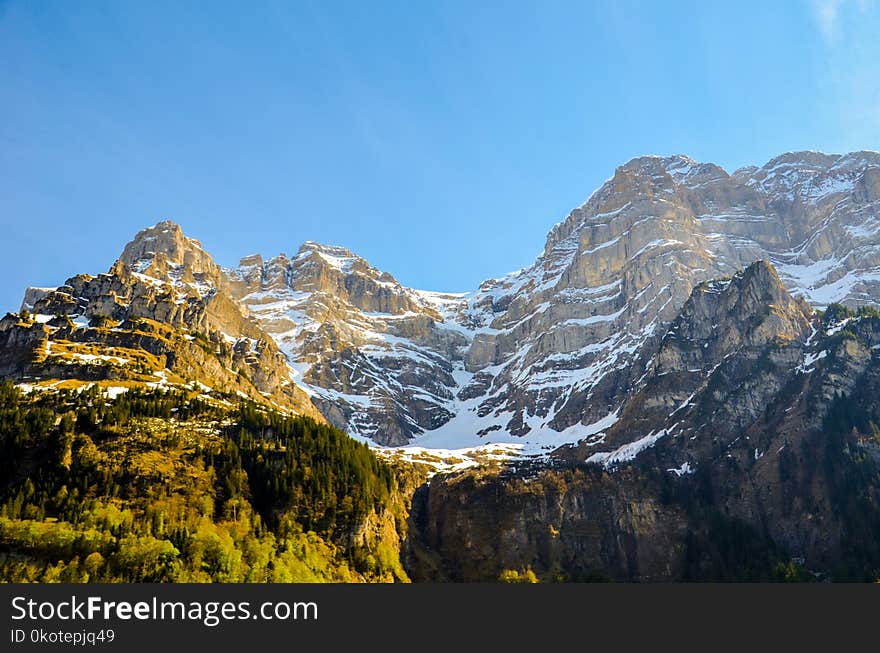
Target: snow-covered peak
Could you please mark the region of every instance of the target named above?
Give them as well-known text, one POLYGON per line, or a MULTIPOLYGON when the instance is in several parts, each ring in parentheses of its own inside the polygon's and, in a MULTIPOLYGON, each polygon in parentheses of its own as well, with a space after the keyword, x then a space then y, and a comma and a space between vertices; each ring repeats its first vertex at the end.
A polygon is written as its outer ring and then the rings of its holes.
POLYGON ((302 272, 293 276, 313 276, 317 270, 325 270, 345 277, 355 275, 400 292, 404 291, 404 287, 389 273, 380 270, 372 266, 363 258, 344 247, 317 243, 312 241, 305 241, 292 260, 292 266, 302 272), (306 274, 306 270, 312 270, 312 273, 306 274))
POLYGON ((830 169, 830 171, 854 171, 852 170, 862 171, 868 168, 880 167, 880 152, 867 150, 848 153, 839 157, 838 159, 830 169))
POLYGON ((768 196, 772 200, 800 201, 805 204, 817 204, 832 196, 852 191, 859 179, 867 169, 880 166, 880 155, 867 151, 850 153, 843 155, 827 154, 811 151, 787 153, 774 158, 751 175, 748 185, 768 196))
MULTIPOLYGON (((711 179, 721 179, 729 176, 725 170, 716 164, 699 162, 689 156, 682 154, 667 156, 647 155, 634 158, 618 168, 618 173, 632 173, 643 176, 665 179, 668 174, 676 184, 685 184, 689 185, 697 181, 701 183, 711 179)), ((614 178, 605 183, 607 184, 614 182, 614 178)))
POLYGON ((841 154, 828 154, 816 151, 806 151, 788 152, 773 158, 762 167, 755 169, 753 176, 758 177, 764 177, 781 174, 787 171, 797 171, 804 176, 809 176, 819 174, 833 174, 848 171, 857 171, 861 172, 868 168, 880 166, 880 152, 864 150, 841 154))
POLYGON ((670 174, 679 175, 686 175, 694 167, 700 164, 696 161, 687 155, 680 154, 661 158, 664 167, 670 174))
POLYGON ((775 157, 759 169, 763 171, 770 171, 781 168, 794 168, 804 170, 826 170, 835 164, 842 155, 832 154, 828 154, 818 151, 807 150, 803 151, 793 151, 784 153, 775 157))

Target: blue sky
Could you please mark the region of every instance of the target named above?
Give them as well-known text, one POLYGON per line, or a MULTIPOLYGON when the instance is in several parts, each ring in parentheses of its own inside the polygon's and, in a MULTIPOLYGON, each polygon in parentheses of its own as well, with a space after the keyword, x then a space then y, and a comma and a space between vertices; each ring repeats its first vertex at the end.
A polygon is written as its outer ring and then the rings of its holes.
POLYGON ((764 2, 271 2, 83 2, 0 0, 0 277, 0 311, 17 310, 25 285, 57 285, 76 272, 104 272, 137 230, 167 217, 177 221, 225 266, 250 253, 294 253, 304 239, 344 245, 413 287, 450 291, 474 289, 480 281, 529 264, 541 250, 547 231, 627 160, 638 155, 684 153, 728 168, 761 163, 786 150, 813 149, 834 152, 880 148, 880 3, 867 0, 764 2))

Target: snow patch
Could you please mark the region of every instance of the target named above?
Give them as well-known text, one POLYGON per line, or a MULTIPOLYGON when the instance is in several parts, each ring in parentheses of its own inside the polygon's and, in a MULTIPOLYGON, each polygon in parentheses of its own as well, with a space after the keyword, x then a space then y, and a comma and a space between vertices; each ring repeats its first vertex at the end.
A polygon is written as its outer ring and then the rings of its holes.
POLYGON ((666 470, 667 472, 676 474, 679 477, 686 475, 690 475, 696 473, 696 468, 692 467, 689 462, 684 462, 680 467, 676 468, 671 468, 666 470))

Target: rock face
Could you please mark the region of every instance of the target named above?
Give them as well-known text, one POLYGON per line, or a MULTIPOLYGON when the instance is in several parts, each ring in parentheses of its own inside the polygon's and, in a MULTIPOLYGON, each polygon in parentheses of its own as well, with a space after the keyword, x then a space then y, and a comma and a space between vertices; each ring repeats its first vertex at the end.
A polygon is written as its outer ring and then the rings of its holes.
POLYGON ((456 448, 496 442, 520 442, 527 451, 545 451, 592 436, 614 420, 625 400, 641 388, 652 353, 695 287, 705 281, 728 276, 761 259, 772 263, 788 291, 819 308, 838 301, 850 306, 875 305, 880 299, 880 221, 877 217, 880 154, 862 151, 841 156, 804 152, 784 154, 760 168, 745 168, 730 174, 714 164, 700 164, 684 156, 636 158, 616 170, 613 177, 550 232, 543 251, 532 266, 503 278, 487 281, 475 292, 453 295, 410 290, 345 249, 306 243, 293 259, 250 257, 228 275, 235 294, 274 337, 302 375, 301 380, 327 417, 337 426, 381 444, 456 448))
POLYGON ((412 580, 419 582, 498 580, 505 571, 533 570, 544 581, 642 580, 666 580, 681 574, 680 560, 684 558, 688 521, 684 509, 664 504, 659 498, 642 492, 633 478, 623 479, 593 470, 563 472, 542 471, 536 478, 468 472, 451 477, 436 477, 414 495, 408 537, 404 546, 404 563, 412 580))

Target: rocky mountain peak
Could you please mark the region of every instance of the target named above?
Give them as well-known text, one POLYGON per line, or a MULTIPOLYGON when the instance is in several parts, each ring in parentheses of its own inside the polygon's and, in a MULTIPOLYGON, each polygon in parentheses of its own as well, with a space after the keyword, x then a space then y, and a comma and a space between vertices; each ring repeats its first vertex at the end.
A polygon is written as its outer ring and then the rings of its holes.
POLYGON ((198 240, 185 236, 180 226, 168 219, 153 226, 140 231, 131 242, 126 245, 119 259, 134 272, 164 281, 173 281, 191 283, 198 281, 215 285, 222 284, 223 278, 220 269, 198 240))
POLYGON ((140 260, 162 253, 171 261, 177 263, 182 263, 186 252, 194 248, 201 249, 201 244, 196 240, 187 238, 178 224, 169 220, 165 220, 139 231, 132 240, 126 245, 120 259, 131 266, 140 260))
POLYGON ((853 152, 840 156, 832 168, 839 169, 862 170, 880 167, 880 152, 871 150, 862 150, 853 152))
POLYGON ((630 172, 647 175, 660 175, 664 173, 680 176, 685 174, 698 163, 689 156, 682 154, 668 156, 650 155, 638 156, 618 167, 617 171, 630 172))
POLYGON ((858 181, 868 170, 880 167, 880 154, 868 151, 855 152, 840 155, 809 151, 782 154, 752 173, 746 183, 778 202, 792 202, 803 205, 820 207, 841 194, 851 192, 858 181))
POLYGON ((304 263, 325 269, 329 269, 331 273, 345 276, 358 275, 397 287, 402 290, 403 286, 389 273, 378 269, 372 266, 363 258, 345 247, 322 244, 311 241, 305 241, 292 261, 295 266, 302 267, 304 263))
MULTIPOLYGON (((614 177, 605 185, 612 184, 605 192, 626 192, 633 189, 627 189, 626 185, 638 180, 637 186, 647 189, 646 183, 652 183, 657 188, 670 190, 670 184, 686 186, 700 184, 708 181, 728 179, 729 175, 722 167, 712 163, 701 163, 686 155, 680 154, 669 156, 661 156, 653 155, 637 157, 617 168, 614 177)), ((601 189, 596 195, 603 194, 601 189)))
POLYGON ((315 253, 334 258, 341 259, 340 264, 363 259, 353 253, 349 249, 342 246, 328 244, 324 244, 313 241, 305 241, 300 247, 298 251, 298 255, 315 253))
POLYGON ((773 158, 757 170, 766 172, 784 168, 800 170, 805 173, 810 173, 847 170, 862 170, 866 168, 880 166, 880 152, 869 150, 854 151, 843 154, 829 154, 810 150, 787 152, 773 158))
POLYGON ((616 169, 614 175, 592 194, 586 202, 571 212, 567 218, 552 229, 548 236, 542 257, 546 258, 577 245, 586 250, 602 241, 606 233, 616 236, 628 227, 626 216, 643 217, 656 215, 667 220, 692 218, 691 208, 688 204, 693 198, 681 196, 680 188, 726 181, 730 175, 722 168, 712 163, 700 163, 685 155, 662 156, 650 155, 634 158, 616 169))
POLYGON ((376 271, 362 258, 352 253, 349 249, 338 246, 321 244, 306 240, 292 259, 292 265, 301 271, 299 276, 311 275, 316 276, 331 276, 339 278, 358 274, 377 277, 380 273, 376 271))
POLYGON ((244 397, 321 418, 303 390, 291 382, 290 364, 270 335, 248 315, 246 307, 236 300, 226 276, 197 240, 185 236, 177 223, 165 221, 138 233, 107 272, 96 276, 82 274, 71 278, 58 288, 26 292, 25 302, 37 317, 34 325, 6 322, 14 328, 4 338, 13 355, 0 357, 0 374, 22 374, 40 378, 72 379, 84 382, 117 380, 155 387, 194 385, 217 399, 219 395, 244 397))
POLYGON ((765 260, 759 260, 729 279, 702 283, 697 286, 666 334, 658 358, 658 369, 665 370, 707 369, 743 348, 761 348, 775 341, 804 341, 810 333, 811 308, 802 300, 795 299, 786 289, 772 265, 765 260))
POLYGON ((842 156, 835 154, 828 154, 816 151, 803 150, 805 151, 796 151, 786 152, 773 158, 760 168, 763 170, 771 170, 784 166, 806 170, 828 169, 836 163, 842 156))
POLYGON ((322 293, 325 305, 337 303, 341 306, 372 313, 403 314, 428 311, 434 313, 433 308, 421 301, 417 294, 401 285, 393 276, 372 266, 364 259, 346 248, 307 241, 302 245, 297 253, 289 262, 286 272, 287 285, 294 291, 310 293, 322 293))
POLYGON ((254 254, 240 258, 239 263, 239 268, 260 267, 263 265, 263 257, 259 254, 254 254))
POLYGON ((798 303, 791 296, 786 289, 774 267, 765 259, 759 259, 733 276, 728 287, 731 292, 736 288, 740 300, 737 304, 749 304, 753 306, 761 301, 768 302, 772 305, 784 303, 793 305, 798 303))
POLYGON ((770 262, 759 260, 729 278, 698 284, 677 317, 667 329, 645 373, 646 381, 638 390, 629 394, 617 412, 619 419, 602 435, 582 444, 580 450, 589 460, 610 467, 632 459, 642 451, 667 441, 680 443, 689 454, 677 454, 676 468, 684 458, 692 466, 704 456, 706 443, 691 444, 691 435, 711 423, 715 432, 745 426, 758 418, 766 405, 766 398, 778 392, 786 379, 798 369, 808 342, 816 333, 812 324, 813 312, 806 303, 790 296, 770 262))

